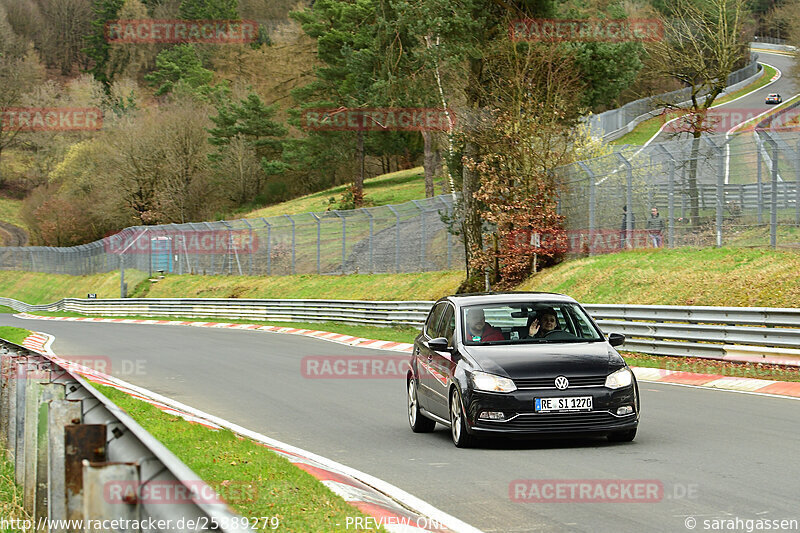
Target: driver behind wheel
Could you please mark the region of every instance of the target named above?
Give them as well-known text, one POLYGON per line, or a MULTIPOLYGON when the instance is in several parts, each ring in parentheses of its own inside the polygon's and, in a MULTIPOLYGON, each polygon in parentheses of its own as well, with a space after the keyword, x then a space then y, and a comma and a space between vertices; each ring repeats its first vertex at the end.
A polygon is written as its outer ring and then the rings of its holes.
POLYGON ((528 329, 528 338, 543 338, 549 333, 557 328, 558 323, 555 311, 551 308, 546 308, 541 310, 534 316, 529 317, 527 325, 528 329))

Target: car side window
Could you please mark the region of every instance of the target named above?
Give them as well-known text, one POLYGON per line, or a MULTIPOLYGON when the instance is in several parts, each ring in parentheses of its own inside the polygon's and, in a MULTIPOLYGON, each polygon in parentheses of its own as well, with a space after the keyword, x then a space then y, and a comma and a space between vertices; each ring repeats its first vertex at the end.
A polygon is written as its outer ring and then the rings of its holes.
POLYGON ((440 330, 441 332, 441 336, 447 338, 449 345, 453 347, 454 343, 453 335, 455 330, 455 315, 453 307, 451 305, 447 305, 447 307, 443 314, 440 330))
POLYGON ((433 338, 439 337, 440 328, 439 326, 442 314, 448 306, 446 302, 441 302, 435 306, 429 316, 425 326, 425 332, 428 337, 433 338))

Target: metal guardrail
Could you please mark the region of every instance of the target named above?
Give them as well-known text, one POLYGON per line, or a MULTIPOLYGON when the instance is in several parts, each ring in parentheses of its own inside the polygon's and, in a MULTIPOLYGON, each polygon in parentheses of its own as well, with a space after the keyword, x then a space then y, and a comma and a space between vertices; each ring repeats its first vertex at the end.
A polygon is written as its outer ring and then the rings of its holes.
MULTIPOLYGON (((627 336, 623 349, 656 355, 689 356, 730 359, 731 346, 747 349, 757 346, 756 354, 779 355, 789 361, 800 363, 800 309, 787 308, 588 304, 584 306, 605 332, 619 332, 627 336)), ((25 312, 48 311, 70 311, 90 315, 247 319, 269 321, 338 322, 367 325, 399 325, 422 326, 433 303, 429 301, 298 300, 220 299, 63 299, 52 304, 31 305, 8 298, 0 298, 0 304, 25 312)))
POLYGON ((229 510, 216 496, 216 492, 158 441, 111 401, 76 375, 47 357, 0 339, 0 364, 2 371, 0 382, 0 438, 15 466, 15 481, 24 487, 24 508, 33 518, 35 525, 21 529, 58 532, 111 531, 251 531, 242 526, 243 519, 229 510), (185 495, 170 502, 160 501, 153 497, 141 498, 148 486, 175 495, 185 495), (121 499, 110 488, 118 489, 121 499))

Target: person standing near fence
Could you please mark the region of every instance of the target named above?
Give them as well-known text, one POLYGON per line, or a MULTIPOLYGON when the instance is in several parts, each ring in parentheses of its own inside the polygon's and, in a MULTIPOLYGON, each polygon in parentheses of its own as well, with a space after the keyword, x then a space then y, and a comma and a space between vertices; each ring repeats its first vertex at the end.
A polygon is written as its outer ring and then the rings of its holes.
MULTIPOLYGON (((625 248, 628 242, 628 238, 627 215, 628 217, 627 209, 627 205, 623 205, 622 208, 623 213, 622 216, 622 220, 620 230, 620 249, 625 248)), ((635 229, 635 217, 633 213, 631 213, 631 230, 635 229)))
POLYGON ((663 231, 665 227, 664 220, 660 218, 658 208, 652 207, 650 216, 647 221, 647 228, 649 237, 653 247, 658 248, 662 247, 663 239, 663 231))

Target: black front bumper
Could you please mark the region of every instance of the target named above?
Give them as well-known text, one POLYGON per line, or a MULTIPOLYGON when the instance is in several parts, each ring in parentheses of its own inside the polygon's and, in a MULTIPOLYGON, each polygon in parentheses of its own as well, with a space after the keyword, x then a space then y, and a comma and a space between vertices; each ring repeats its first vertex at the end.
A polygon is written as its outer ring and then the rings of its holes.
POLYGON ((638 404, 634 385, 623 389, 613 390, 603 387, 570 389, 566 391, 559 391, 551 389, 535 390, 518 390, 512 393, 491 393, 472 391, 468 400, 465 399, 468 423, 468 432, 476 434, 498 434, 502 433, 542 435, 561 434, 603 434, 637 428, 639 420, 638 404), (535 398, 568 397, 575 396, 592 396, 593 411, 536 413, 534 409, 535 398), (483 411, 503 411, 506 420, 502 421, 480 419, 479 414, 483 411), (632 414, 620 416, 616 415, 617 409, 628 404, 635 409, 632 414))

